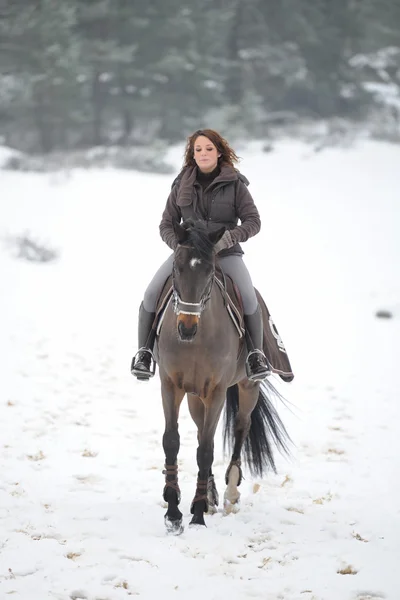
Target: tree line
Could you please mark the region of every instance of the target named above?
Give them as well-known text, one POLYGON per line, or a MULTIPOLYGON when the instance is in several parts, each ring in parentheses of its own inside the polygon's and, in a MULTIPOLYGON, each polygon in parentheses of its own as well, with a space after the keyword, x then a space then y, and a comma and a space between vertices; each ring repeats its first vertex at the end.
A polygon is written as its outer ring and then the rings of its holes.
POLYGON ((283 113, 320 119, 338 115, 353 119, 365 118, 372 100, 363 87, 359 69, 354 68, 354 56, 377 52, 382 48, 400 47, 400 0, 186 0, 3 0, 0 10, 0 136, 4 142, 22 149, 44 152, 111 144, 128 145, 134 141, 158 138, 174 141, 200 125, 204 125, 211 114, 223 116, 227 125, 239 122, 251 136, 262 130, 271 114, 283 113))

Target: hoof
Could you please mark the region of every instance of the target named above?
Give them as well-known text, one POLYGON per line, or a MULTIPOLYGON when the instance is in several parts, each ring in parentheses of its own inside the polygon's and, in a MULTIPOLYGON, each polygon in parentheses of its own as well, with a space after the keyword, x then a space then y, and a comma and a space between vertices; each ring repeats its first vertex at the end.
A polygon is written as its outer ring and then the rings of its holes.
POLYGON ((190 522, 189 527, 190 530, 200 531, 204 531, 207 527, 205 523, 204 524, 194 523, 190 522))
POLYGON ((224 501, 224 508, 223 513, 225 516, 231 514, 235 514, 239 512, 240 510, 240 504, 238 499, 235 503, 230 502, 227 498, 224 501))
POLYGON ((182 519, 172 521, 166 517, 164 519, 167 534, 177 536, 182 534, 184 530, 184 527, 182 523, 182 519))
POLYGON ((209 504, 208 507, 208 515, 213 515, 217 513, 218 512, 218 508, 217 506, 213 504, 209 504))
POLYGON ((201 528, 206 527, 205 521, 203 516, 198 516, 194 515, 192 519, 189 525, 190 525, 191 528, 201 528))

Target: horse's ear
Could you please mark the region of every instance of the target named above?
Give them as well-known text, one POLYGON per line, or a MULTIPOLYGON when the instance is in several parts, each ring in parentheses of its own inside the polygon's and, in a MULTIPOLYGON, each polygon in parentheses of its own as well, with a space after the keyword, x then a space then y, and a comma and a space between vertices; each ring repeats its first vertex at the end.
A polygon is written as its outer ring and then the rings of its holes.
POLYGON ((188 231, 177 222, 173 220, 173 227, 177 240, 179 244, 183 244, 188 238, 188 231))
POLYGON ((226 228, 227 227, 223 226, 222 227, 215 231, 210 233, 209 236, 208 235, 210 241, 215 245, 222 237, 226 230, 226 228))

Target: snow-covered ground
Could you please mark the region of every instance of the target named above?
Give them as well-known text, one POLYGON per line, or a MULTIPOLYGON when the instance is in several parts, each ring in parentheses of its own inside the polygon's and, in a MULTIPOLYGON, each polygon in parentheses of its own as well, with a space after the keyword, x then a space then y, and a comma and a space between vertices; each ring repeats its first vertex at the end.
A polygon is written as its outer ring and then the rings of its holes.
MULTIPOLYGON (((0 599, 34 600, 55 599, 119 600, 134 596, 149 599, 378 600, 399 600, 400 518, 400 386, 397 378, 400 353, 400 147, 366 141, 351 149, 331 149, 316 154, 302 143, 281 142, 272 154, 263 154, 257 142, 238 149, 263 221, 262 233, 245 244, 247 264, 268 305, 289 353, 297 377, 291 385, 276 383, 291 404, 277 407, 295 443, 292 459, 278 458, 279 473, 255 482, 245 473, 239 514, 206 516, 207 530, 186 529, 181 537, 167 537, 163 527, 163 419, 158 378, 147 384, 137 382, 129 373, 130 359, 136 348, 137 310, 148 279, 170 250, 158 238, 158 225, 172 177, 106 170, 53 175, 0 172, 0 355, 1 365, 0 430, 0 599), (26 233, 59 252, 59 260, 46 265, 16 259, 12 237, 26 233), (393 319, 376 319, 375 310, 390 309, 393 319)), ((184 404, 181 417, 180 485, 186 526, 197 473, 195 427, 184 404)), ((221 494, 226 463, 217 433, 215 474, 221 494)), ((178 169, 183 147, 170 151, 178 169)))

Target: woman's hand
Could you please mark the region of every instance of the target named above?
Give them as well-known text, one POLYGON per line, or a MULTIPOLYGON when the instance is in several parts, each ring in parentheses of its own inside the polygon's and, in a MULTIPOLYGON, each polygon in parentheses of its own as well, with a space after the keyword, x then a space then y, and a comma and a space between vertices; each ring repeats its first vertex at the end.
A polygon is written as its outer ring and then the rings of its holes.
POLYGON ((215 252, 218 253, 223 250, 229 248, 233 246, 233 243, 231 234, 229 230, 226 230, 222 237, 221 238, 216 244, 214 247, 215 252))

